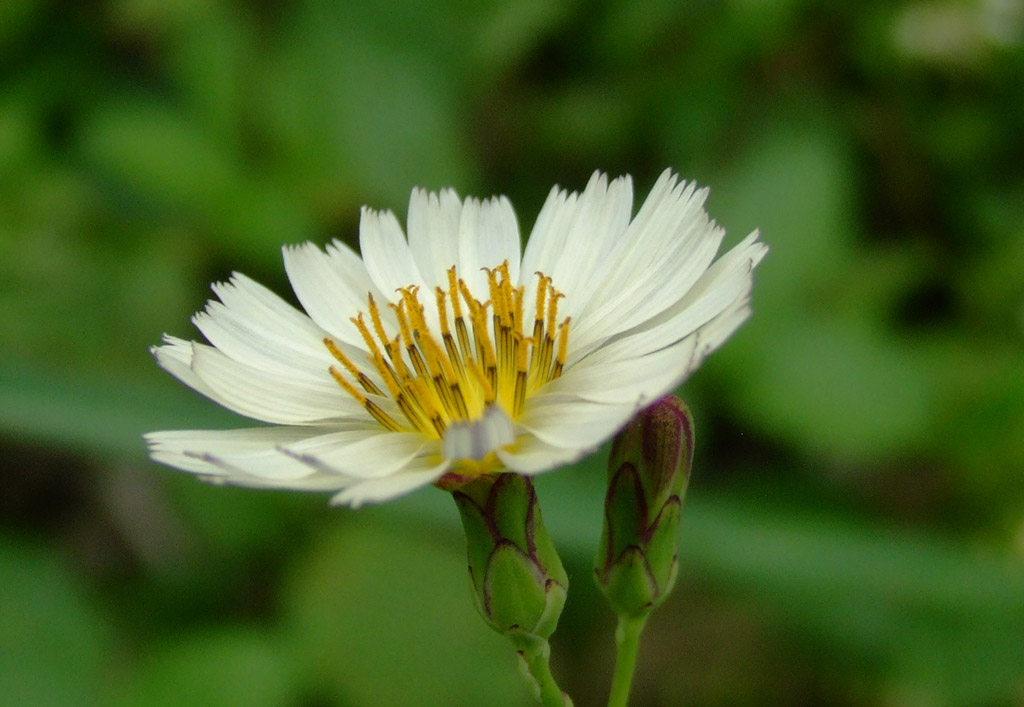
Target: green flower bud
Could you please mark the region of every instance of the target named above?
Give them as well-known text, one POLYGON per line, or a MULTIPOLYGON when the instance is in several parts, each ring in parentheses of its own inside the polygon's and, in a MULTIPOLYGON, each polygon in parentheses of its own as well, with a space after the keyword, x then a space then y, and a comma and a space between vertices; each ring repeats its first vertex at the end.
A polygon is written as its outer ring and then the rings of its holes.
POLYGON ((676 536, 682 501, 689 478, 694 444, 692 417, 686 405, 675 396, 667 396, 639 413, 615 438, 609 461, 609 483, 605 506, 605 521, 595 563, 595 576, 598 584, 617 613, 634 616, 645 615, 662 602, 674 586, 678 568, 676 536))
POLYGON ((560 559, 543 524, 539 507, 532 483, 527 477, 511 473, 484 475, 462 486, 453 493, 467 538, 469 573, 475 605, 483 618, 496 631, 511 638, 521 650, 534 650, 538 639, 545 640, 554 632, 566 598, 568 578, 560 559))

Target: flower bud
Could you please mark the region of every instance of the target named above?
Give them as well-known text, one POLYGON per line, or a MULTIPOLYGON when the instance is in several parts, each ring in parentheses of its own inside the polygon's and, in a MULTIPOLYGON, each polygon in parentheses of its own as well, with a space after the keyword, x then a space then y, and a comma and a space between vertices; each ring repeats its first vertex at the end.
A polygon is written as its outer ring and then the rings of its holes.
POLYGON ((532 483, 527 477, 511 473, 483 475, 453 491, 467 539, 469 570, 475 604, 482 617, 496 631, 511 638, 521 648, 534 645, 537 639, 546 639, 554 632, 566 598, 568 578, 544 525, 532 483))
POLYGON ((685 404, 674 396, 666 396, 640 412, 615 438, 609 460, 609 484, 605 504, 605 521, 595 563, 595 576, 598 584, 617 613, 634 616, 645 615, 662 602, 674 585, 678 567, 676 537, 682 501, 689 478, 693 451, 693 427, 691 414, 685 404))

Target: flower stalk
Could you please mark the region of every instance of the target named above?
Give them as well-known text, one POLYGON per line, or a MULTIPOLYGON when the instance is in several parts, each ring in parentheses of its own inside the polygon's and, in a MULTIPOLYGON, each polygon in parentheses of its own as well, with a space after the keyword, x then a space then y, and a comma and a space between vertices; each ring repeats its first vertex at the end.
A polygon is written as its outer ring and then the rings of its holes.
POLYGON ((550 645, 546 639, 538 639, 531 648, 519 648, 518 653, 522 674, 530 686, 534 696, 543 707, 573 707, 572 700, 559 687, 550 670, 550 645))
POLYGON ((608 703, 608 707, 626 707, 631 689, 639 647, 639 640, 647 619, 647 615, 633 616, 620 614, 616 632, 616 660, 608 703))

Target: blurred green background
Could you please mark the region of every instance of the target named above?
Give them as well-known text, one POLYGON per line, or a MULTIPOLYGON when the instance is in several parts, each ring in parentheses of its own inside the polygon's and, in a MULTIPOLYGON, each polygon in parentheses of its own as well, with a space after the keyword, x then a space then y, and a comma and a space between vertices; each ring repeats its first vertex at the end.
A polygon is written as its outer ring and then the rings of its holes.
MULTIPOLYGON (((360 204, 391 208, 403 217, 411 186, 454 186, 464 195, 508 194, 526 231, 552 183, 580 189, 593 169, 633 174, 641 198, 665 165, 712 187, 709 209, 736 240, 758 225, 773 250, 756 275, 755 316, 682 390, 697 417, 699 452, 683 522, 680 584, 645 635, 635 693, 636 705, 1024 706, 1024 5, 1018 0, 807 2, 460 0, 346 3, 327 0, 2 0, 0 18, 0 705, 527 705, 510 650, 473 613, 455 507, 434 489, 360 512, 327 508, 325 497, 210 487, 148 461, 139 434, 153 429, 241 425, 161 372, 146 351, 165 332, 194 338, 188 318, 209 296, 208 284, 240 269, 291 298, 280 260, 280 244, 355 237, 360 204)), ((573 590, 554 644, 554 670, 581 706, 602 704, 611 668, 613 619, 599 602, 588 569, 601 521, 604 454, 537 482, 546 518, 570 571, 573 590)))

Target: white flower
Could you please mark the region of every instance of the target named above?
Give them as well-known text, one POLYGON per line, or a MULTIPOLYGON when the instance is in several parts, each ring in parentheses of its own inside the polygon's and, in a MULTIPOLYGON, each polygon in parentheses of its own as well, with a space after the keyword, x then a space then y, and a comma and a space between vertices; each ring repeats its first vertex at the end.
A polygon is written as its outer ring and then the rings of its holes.
POLYGON ((360 257, 339 241, 322 250, 311 243, 284 248, 285 268, 306 315, 241 273, 212 287, 218 297, 192 319, 210 344, 165 337, 165 343, 153 349, 160 366, 225 408, 272 425, 238 430, 165 431, 146 434, 153 459, 214 481, 258 487, 334 491, 333 502, 354 505, 388 499, 432 483, 447 488, 472 475, 507 470, 532 475, 575 461, 617 432, 640 407, 672 391, 747 318, 753 268, 768 251, 754 233, 713 263, 724 232, 702 210, 707 193, 665 171, 634 218, 631 178, 594 175, 581 195, 552 189, 522 254, 517 219, 507 198, 460 200, 454 191, 412 191, 406 237, 393 213, 363 209, 360 225, 360 257))

